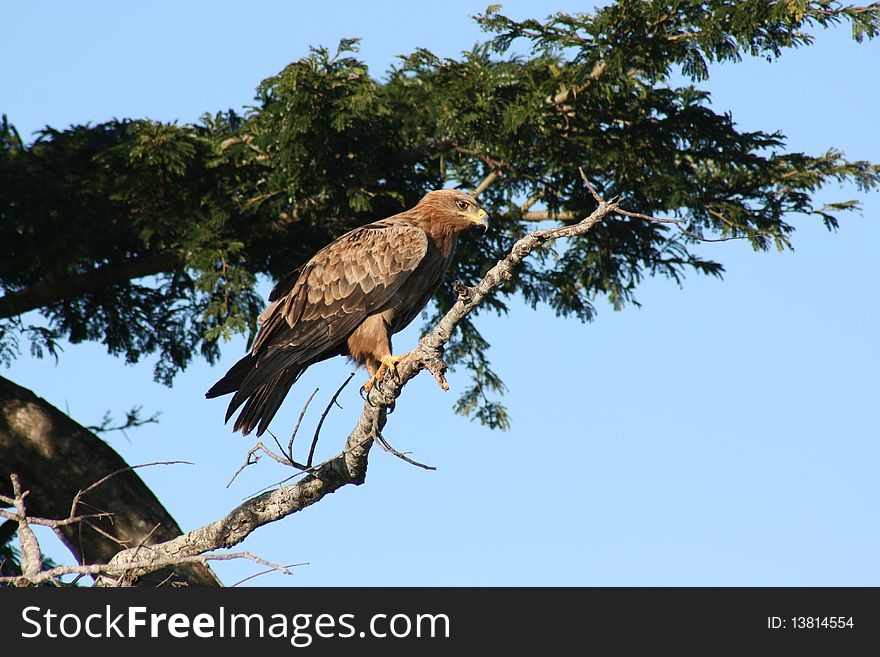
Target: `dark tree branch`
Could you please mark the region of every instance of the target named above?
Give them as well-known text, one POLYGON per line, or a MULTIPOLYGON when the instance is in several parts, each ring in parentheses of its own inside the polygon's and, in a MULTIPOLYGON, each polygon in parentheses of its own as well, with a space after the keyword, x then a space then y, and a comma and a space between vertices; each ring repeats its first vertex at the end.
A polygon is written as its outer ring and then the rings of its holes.
POLYGON ((401 152, 400 157, 401 161, 405 163, 412 163, 418 161, 424 157, 429 157, 436 154, 446 153, 455 148, 456 144, 450 137, 441 137, 443 138, 433 139, 401 152))
POLYGON ((153 253, 121 262, 104 265, 84 273, 60 278, 50 278, 20 290, 8 293, 0 298, 0 319, 19 315, 35 309, 47 306, 91 292, 98 291, 115 284, 176 269, 182 265, 183 259, 179 253, 171 251, 153 253))

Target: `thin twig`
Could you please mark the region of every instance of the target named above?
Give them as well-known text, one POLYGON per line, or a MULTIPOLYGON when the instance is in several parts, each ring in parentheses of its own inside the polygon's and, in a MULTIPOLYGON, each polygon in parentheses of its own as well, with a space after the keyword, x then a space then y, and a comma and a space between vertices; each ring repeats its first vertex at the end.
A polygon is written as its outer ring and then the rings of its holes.
MULTIPOLYGON (((273 567, 265 570, 251 575, 232 584, 230 588, 236 587, 250 580, 260 576, 274 572, 278 571, 278 568, 273 567)), ((291 568, 310 565, 308 561, 300 563, 290 564, 283 567, 289 569, 291 568)))
POLYGON ((159 461, 154 462, 125 467, 117 470, 105 476, 84 489, 79 491, 74 497, 72 502, 71 509, 69 516, 73 517, 76 513, 76 508, 83 495, 93 489, 99 486, 111 478, 125 472, 145 467, 149 467, 157 465, 167 465, 184 464, 193 465, 193 462, 183 461, 159 461))
POLYGON ((319 465, 303 469, 283 479, 267 485, 244 498, 246 500, 252 499, 271 490, 278 490, 288 482, 299 477, 313 473, 319 469, 323 464, 319 464, 319 465))
POLYGON ((294 440, 307 409, 319 390, 317 387, 308 399, 300 413, 288 444, 287 454, 291 462, 294 462, 292 451, 292 447, 294 440))
POLYGON ((315 451, 319 437, 319 435, 325 419, 333 405, 342 391, 348 384, 355 375, 355 372, 352 372, 335 393, 323 413, 316 428, 306 463, 307 468, 311 468, 315 451))
MULTIPOLYGON (((712 209, 708 206, 704 206, 707 212, 712 216, 718 219, 734 230, 742 231, 747 233, 749 229, 745 226, 741 226, 726 218, 722 213, 712 209)), ((765 233, 758 231, 754 236, 765 236, 765 233)))
POLYGON ((172 580, 175 576, 175 572, 172 570, 165 578, 156 585, 156 588, 160 588, 164 586, 172 580))
MULTIPOLYGON (((698 241, 710 243, 724 242, 733 240, 748 239, 748 235, 732 236, 717 238, 706 238, 692 232, 685 227, 685 220, 681 219, 669 219, 659 218, 644 214, 625 210, 618 208, 613 209, 615 213, 632 218, 636 218, 658 223, 672 224, 679 230, 686 235, 698 241)), ((762 235, 762 233, 756 233, 756 235, 762 235)))
POLYGON ((256 451, 259 451, 259 446, 255 446, 248 451, 245 462, 237 469, 225 487, 228 489, 238 476, 245 468, 258 462, 261 456, 258 456, 252 460, 251 459, 256 451))
POLYGON ((271 490, 276 490, 295 478, 319 472, 322 468, 339 458, 346 456, 355 446, 346 446, 341 453, 318 464, 311 467, 294 462, 294 466, 301 470, 300 471, 272 484, 265 486, 246 498, 251 499, 255 496, 259 495, 271 490))
POLYGON ((284 449, 280 443, 277 437, 271 430, 267 430, 267 432, 272 438, 278 448, 280 452, 284 453, 284 449))
MULTIPOLYGON (((583 182, 592 196, 595 201, 601 206, 606 203, 606 201, 600 196, 587 177, 582 167, 578 167, 579 174, 583 182)), ((614 200, 607 202, 608 204, 613 204, 614 200)))
POLYGON ((87 527, 99 534, 110 541, 116 543, 124 549, 128 549, 130 546, 128 541, 112 535, 95 524, 88 522, 84 522, 79 526, 80 532, 83 526, 87 527))
MULTIPOLYGON (((625 210, 616 205, 612 210, 614 213, 628 217, 641 219, 657 223, 665 223, 674 225, 679 230, 688 236, 698 241, 710 243, 724 242, 733 240, 744 239, 748 239, 748 236, 732 236, 712 239, 703 237, 692 232, 685 227, 685 220, 681 219, 671 219, 659 218, 649 215, 625 210)), ((580 176, 593 197, 600 204, 605 202, 590 183, 585 174, 582 168, 579 167, 580 176)), ((615 204, 619 200, 619 196, 606 203, 615 204)), ((759 237, 763 233, 756 233, 759 237)))
POLYGON ((161 526, 161 524, 156 524, 139 542, 135 549, 135 553, 134 555, 136 558, 141 548, 145 547, 147 542, 150 538, 161 526))
POLYGON ((436 471, 437 467, 427 465, 414 460, 409 457, 404 453, 397 450, 387 442, 381 432, 377 432, 376 437, 376 443, 385 451, 411 464, 427 470, 436 471))
POLYGON ((260 456, 254 456, 256 452, 261 451, 277 462, 283 465, 294 467, 303 471, 308 467, 284 456, 277 454, 268 448, 262 441, 258 441, 248 452, 245 461, 234 474, 226 486, 228 488, 242 471, 248 466, 256 464, 259 460, 260 456))
POLYGON ((277 462, 283 465, 299 467, 299 465, 287 458, 286 455, 281 455, 277 454, 268 448, 262 441, 258 441, 254 449, 260 449, 271 458, 277 462))

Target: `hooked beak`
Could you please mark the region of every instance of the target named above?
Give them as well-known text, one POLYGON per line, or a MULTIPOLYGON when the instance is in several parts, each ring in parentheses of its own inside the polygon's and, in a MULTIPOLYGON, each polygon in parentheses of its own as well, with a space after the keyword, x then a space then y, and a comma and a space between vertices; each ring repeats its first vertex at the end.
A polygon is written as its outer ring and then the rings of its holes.
POLYGON ((474 222, 483 228, 483 233, 485 234, 489 228, 488 214, 485 210, 479 209, 476 215, 471 218, 474 222))

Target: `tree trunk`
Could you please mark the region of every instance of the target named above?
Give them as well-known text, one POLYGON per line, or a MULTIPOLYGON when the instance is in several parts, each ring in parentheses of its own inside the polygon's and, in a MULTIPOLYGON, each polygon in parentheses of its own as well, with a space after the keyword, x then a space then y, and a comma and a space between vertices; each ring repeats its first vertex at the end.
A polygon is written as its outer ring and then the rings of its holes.
MULTIPOLYGON (((128 467, 124 460, 103 441, 34 393, 0 376, 0 493, 12 496, 10 474, 17 473, 25 490, 31 491, 26 500, 29 516, 62 519, 70 515, 72 502, 76 494, 106 476, 128 467)), ((89 520, 99 531, 84 522, 62 528, 67 546, 81 564, 107 563, 119 550, 144 543, 148 545, 172 539, 182 534, 179 526, 135 472, 130 470, 117 474, 82 496, 76 514, 110 512, 113 517, 89 520), (100 533, 104 531, 123 545, 100 533)), ((145 586, 176 582, 205 586, 223 585, 209 567, 193 563, 150 574, 137 584, 145 586)))

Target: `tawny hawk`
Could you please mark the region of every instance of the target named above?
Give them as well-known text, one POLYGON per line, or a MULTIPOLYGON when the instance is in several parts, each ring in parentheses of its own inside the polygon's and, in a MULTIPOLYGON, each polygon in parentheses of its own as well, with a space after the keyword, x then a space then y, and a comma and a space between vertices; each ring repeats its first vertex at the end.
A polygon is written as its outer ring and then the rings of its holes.
POLYGON ((269 295, 269 305, 259 317, 260 328, 250 352, 237 362, 205 395, 209 398, 234 393, 227 410, 226 421, 242 406, 233 428, 247 435, 256 428, 257 435, 264 433, 291 387, 310 365, 337 355, 345 355, 368 370, 371 378, 364 387, 368 388, 403 357, 392 355, 391 336, 406 327, 419 314, 438 288, 450 264, 460 233, 474 226, 488 227, 487 215, 470 195, 456 190, 443 189, 427 193, 415 207, 391 217, 356 228, 324 247, 302 266, 281 280, 269 295))

